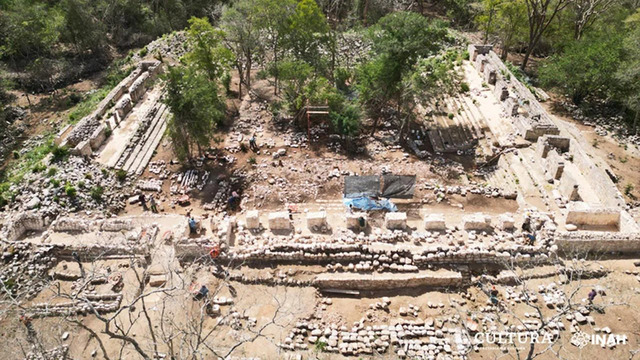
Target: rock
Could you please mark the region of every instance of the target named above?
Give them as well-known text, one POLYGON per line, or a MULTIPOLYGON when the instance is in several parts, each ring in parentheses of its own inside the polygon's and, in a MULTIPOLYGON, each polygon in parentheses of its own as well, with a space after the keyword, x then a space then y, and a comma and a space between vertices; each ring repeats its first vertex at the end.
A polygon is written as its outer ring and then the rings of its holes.
POLYGON ((69 332, 64 332, 62 335, 61 339, 64 341, 66 341, 69 337, 70 333, 69 335, 69 332))
POLYGON ((569 231, 576 231, 578 229, 576 225, 572 224, 566 224, 565 227, 566 230, 569 231))

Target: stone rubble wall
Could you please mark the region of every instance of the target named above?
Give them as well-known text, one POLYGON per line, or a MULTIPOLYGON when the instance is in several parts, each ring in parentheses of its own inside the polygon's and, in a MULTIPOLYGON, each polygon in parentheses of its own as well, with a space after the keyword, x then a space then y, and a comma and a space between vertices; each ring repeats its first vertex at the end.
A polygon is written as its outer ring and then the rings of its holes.
POLYGON ((320 288, 351 289, 364 290, 383 290, 404 288, 427 287, 458 287, 463 285, 463 276, 459 273, 450 271, 442 272, 433 272, 430 271, 416 274, 379 274, 369 275, 347 274, 334 275, 325 273, 317 275, 313 282, 314 285, 320 288))
POLYGON ((568 255, 589 253, 593 254, 602 253, 636 253, 640 252, 640 233, 596 232, 598 231, 577 231, 573 232, 560 232, 556 233, 555 243, 560 251, 568 255))
POLYGON ((26 213, 21 213, 9 218, 2 228, 0 235, 0 240, 9 241, 11 242, 19 240, 27 231, 43 231, 47 229, 50 224, 51 220, 47 217, 37 212, 24 212, 26 213))

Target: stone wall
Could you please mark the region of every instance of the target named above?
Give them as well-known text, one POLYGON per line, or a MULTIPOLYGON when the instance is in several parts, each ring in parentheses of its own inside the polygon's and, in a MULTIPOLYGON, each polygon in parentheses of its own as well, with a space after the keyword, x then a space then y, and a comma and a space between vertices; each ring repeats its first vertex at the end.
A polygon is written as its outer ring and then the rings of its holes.
POLYGON ((372 290, 383 290, 422 287, 458 287, 463 285, 463 278, 461 274, 457 272, 440 270, 442 271, 426 271, 415 274, 372 274, 368 275, 352 274, 318 274, 312 284, 320 288, 341 289, 372 290))
POLYGON ((636 253, 640 252, 640 233, 634 233, 604 232, 588 231, 577 231, 573 232, 556 232, 555 243, 560 251, 568 255, 576 254, 577 255, 582 255, 586 253, 592 253, 592 254, 613 252, 618 253, 636 253))
POLYGON ((46 230, 50 223, 50 219, 37 212, 27 212, 18 214, 8 219, 2 228, 2 232, 0 234, 0 239, 6 241, 14 241, 18 240, 28 231, 42 231, 46 230))
POLYGON ((573 208, 568 211, 565 222, 567 224, 601 226, 612 226, 618 228, 620 227, 620 223, 621 213, 620 209, 614 208, 595 208, 579 209, 573 208))

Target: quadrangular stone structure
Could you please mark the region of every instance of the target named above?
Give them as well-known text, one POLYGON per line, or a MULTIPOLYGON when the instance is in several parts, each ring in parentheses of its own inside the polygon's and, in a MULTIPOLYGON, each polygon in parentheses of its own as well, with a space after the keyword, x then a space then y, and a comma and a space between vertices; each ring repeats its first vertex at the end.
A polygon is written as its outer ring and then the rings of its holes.
POLYGON ((397 230, 402 230, 406 229, 407 225, 407 217, 405 212, 389 212, 385 214, 385 228, 393 230, 399 229, 397 230))
POLYGON ((273 212, 269 213, 268 218, 268 223, 271 230, 292 230, 292 225, 289 217, 289 213, 286 211, 282 211, 280 212, 273 212))
POLYGON ((259 215, 259 211, 257 210, 251 210, 246 213, 245 217, 246 227, 249 229, 258 229, 261 227, 260 222, 259 215))
POLYGON ((515 220, 511 214, 506 213, 504 214, 500 214, 497 219, 497 227, 502 230, 511 230, 515 228, 515 220))
POLYGON ((325 211, 321 211, 317 212, 310 212, 306 214, 307 227, 310 229, 317 229, 322 227, 327 226, 327 215, 325 211))
POLYGON ((346 218, 346 224, 347 228, 352 229, 359 230, 361 227, 359 221, 360 218, 363 218, 365 221, 365 225, 368 218, 366 213, 362 212, 356 212, 352 213, 347 213, 346 218))
POLYGON ((424 218, 424 222, 425 230, 438 231, 442 231, 446 230, 446 227, 444 214, 438 213, 428 213, 424 218))
POLYGON ((620 228, 621 210, 617 208, 612 208, 602 207, 592 208, 579 203, 571 203, 565 221, 566 224, 598 226, 607 226, 614 227, 618 229, 620 228))
POLYGON ((471 214, 463 217, 463 226, 464 230, 468 231, 472 230, 477 231, 488 231, 492 230, 491 217, 482 213, 474 213, 476 214, 471 214))

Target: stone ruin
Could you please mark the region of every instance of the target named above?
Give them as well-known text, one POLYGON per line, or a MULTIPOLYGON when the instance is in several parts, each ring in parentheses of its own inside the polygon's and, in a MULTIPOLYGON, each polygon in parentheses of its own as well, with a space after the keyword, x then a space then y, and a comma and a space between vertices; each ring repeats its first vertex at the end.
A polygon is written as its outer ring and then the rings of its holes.
POLYGON ((520 82, 516 78, 492 49, 491 45, 469 45, 468 50, 471 61, 486 83, 494 86, 494 93, 501 103, 508 116, 512 118, 517 129, 526 140, 535 141, 542 135, 558 135, 560 131, 530 90, 520 82))
POLYGON ((90 155, 101 147, 106 138, 109 131, 123 120, 136 102, 140 99, 153 79, 162 71, 162 64, 158 61, 141 61, 133 71, 123 80, 101 101, 93 112, 79 121, 75 126, 69 125, 61 130, 55 140, 55 144, 70 148, 72 153, 78 155, 90 155), (108 111, 113 108, 112 112, 108 111))

